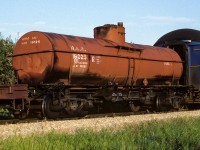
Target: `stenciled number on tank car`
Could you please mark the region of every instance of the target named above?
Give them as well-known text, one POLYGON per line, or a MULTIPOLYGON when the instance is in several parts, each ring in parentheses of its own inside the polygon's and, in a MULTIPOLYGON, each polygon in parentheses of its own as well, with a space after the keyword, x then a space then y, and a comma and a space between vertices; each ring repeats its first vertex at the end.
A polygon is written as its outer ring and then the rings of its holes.
POLYGON ((74 64, 73 67, 78 68, 87 68, 88 63, 87 60, 87 55, 85 54, 72 54, 74 64))
POLYGON ((32 40, 31 39, 30 44, 40 44, 40 40, 32 40))

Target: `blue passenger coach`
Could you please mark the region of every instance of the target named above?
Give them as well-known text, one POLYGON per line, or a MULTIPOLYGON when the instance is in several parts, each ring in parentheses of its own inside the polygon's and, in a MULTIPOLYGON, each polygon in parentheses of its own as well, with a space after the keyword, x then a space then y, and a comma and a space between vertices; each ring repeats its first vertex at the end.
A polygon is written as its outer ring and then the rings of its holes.
POLYGON ((154 45, 155 46, 164 47, 168 47, 175 50, 180 56, 183 62, 184 62, 183 73, 180 83, 181 85, 185 85, 193 87, 197 90, 200 89, 200 31, 191 29, 180 29, 168 33, 162 36, 154 45))
POLYGON ((183 73, 179 84, 184 86, 188 88, 188 92, 187 94, 186 101, 189 103, 200 103, 200 31, 191 29, 180 29, 168 33, 162 36, 154 45, 155 46, 164 47, 168 47, 172 49, 178 53, 182 60, 184 65, 183 66, 183 73))

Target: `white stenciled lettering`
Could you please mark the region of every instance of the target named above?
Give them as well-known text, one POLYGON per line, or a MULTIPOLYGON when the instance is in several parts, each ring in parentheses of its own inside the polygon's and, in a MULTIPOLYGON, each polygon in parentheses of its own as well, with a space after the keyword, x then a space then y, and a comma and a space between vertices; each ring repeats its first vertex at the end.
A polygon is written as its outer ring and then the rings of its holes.
POLYGON ((169 66, 173 64, 169 62, 164 62, 165 67, 166 66, 169 66))
POLYGON ((95 62, 95 56, 92 56, 92 62, 95 62))
POLYGON ((29 37, 26 37, 22 38, 22 41, 28 41, 29 39, 29 37))
POLYGON ((32 40, 31 39, 30 44, 40 44, 40 40, 32 40))
POLYGON ((32 37, 32 40, 36 40, 37 38, 37 36, 32 37))
POLYGON ((100 64, 101 62, 101 56, 92 56, 91 59, 92 63, 100 64))
POLYGON ((74 65, 73 63, 73 68, 87 68, 88 63, 87 60, 87 55, 85 54, 72 54, 73 61, 74 65))
POLYGON ((71 46, 71 50, 74 51, 74 46, 71 46))
POLYGON ((27 41, 23 42, 20 43, 23 45, 27 45, 27 41))
POLYGON ((82 52, 86 52, 87 51, 84 47, 71 45, 71 50, 73 51, 82 52))

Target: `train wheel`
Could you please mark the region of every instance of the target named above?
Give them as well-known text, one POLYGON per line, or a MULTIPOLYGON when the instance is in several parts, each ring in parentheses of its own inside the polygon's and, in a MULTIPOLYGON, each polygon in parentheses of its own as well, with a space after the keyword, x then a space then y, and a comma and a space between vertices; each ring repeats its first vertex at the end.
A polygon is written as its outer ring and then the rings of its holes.
POLYGON ((84 102, 82 101, 69 100, 67 103, 67 104, 65 108, 65 109, 69 115, 74 116, 81 116, 85 114, 83 110, 84 102))
POLYGON ((163 111, 169 111, 170 109, 170 107, 163 104, 163 100, 164 102, 165 97, 159 96, 157 96, 155 100, 155 107, 156 111, 160 112, 163 111))
POLYGON ((129 105, 132 112, 138 112, 141 108, 142 107, 138 104, 140 103, 134 102, 130 102, 129 105))
POLYGON ((43 115, 47 118, 51 119, 55 119, 60 117, 60 111, 58 110, 56 110, 53 108, 57 106, 57 104, 53 104, 53 99, 52 95, 47 95, 44 100, 42 104, 42 109, 43 115))

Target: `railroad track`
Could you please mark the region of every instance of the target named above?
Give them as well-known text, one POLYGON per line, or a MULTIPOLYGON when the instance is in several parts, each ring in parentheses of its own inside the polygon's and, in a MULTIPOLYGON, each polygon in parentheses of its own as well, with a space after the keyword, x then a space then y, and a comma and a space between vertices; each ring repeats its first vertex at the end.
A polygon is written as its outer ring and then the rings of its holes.
MULTIPOLYGON (((28 118, 24 120, 16 119, 5 119, 1 120, 0 118, 0 125, 13 124, 30 123, 38 122, 51 121, 59 121, 70 120, 87 119, 97 118, 110 117, 128 116, 135 115, 152 114, 161 114, 170 112, 174 112, 174 110, 158 112, 152 111, 154 112, 150 111, 145 110, 147 111, 131 112, 127 112, 115 113, 111 113, 95 114, 90 114, 83 117, 69 117, 53 119, 49 119, 43 118, 44 119, 32 118, 28 118)), ((181 110, 179 111, 185 111, 185 109, 181 110)))
POLYGON ((43 118, 45 119, 29 118, 24 120, 16 119, 6 119, 0 120, 0 125, 16 124, 27 123, 41 122, 46 121, 59 121, 70 120, 87 119, 95 118, 112 117, 124 116, 137 115, 145 114, 150 113, 146 111, 142 111, 140 112, 135 113, 133 112, 113 113, 97 114, 93 114, 87 115, 83 117, 77 117, 63 118, 53 119, 49 119, 43 118))
POLYGON ((43 121, 45 120, 40 120, 35 118, 31 118, 31 119, 22 120, 18 119, 14 119, 0 120, 0 125, 13 124, 26 123, 39 122, 43 121))

